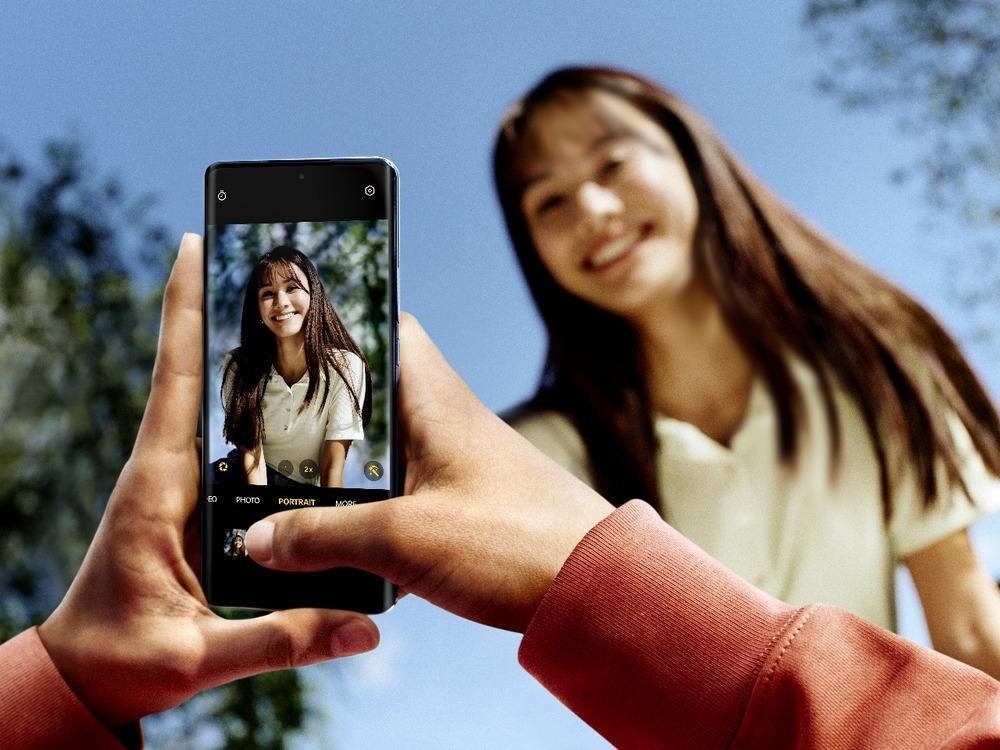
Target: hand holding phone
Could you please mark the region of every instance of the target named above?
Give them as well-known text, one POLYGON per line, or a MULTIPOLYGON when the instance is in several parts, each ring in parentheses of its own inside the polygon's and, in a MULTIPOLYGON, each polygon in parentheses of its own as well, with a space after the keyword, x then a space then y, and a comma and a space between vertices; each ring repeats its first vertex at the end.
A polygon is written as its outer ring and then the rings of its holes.
POLYGON ((149 399, 132 454, 117 482, 100 525, 82 565, 62 603, 39 628, 39 635, 58 671, 80 701, 102 722, 113 727, 174 706, 210 687, 261 672, 299 666, 375 648, 379 634, 372 620, 357 613, 320 609, 301 609, 242 620, 228 621, 209 611, 198 578, 197 508, 200 448, 195 437, 201 400, 202 362, 198 354, 202 309, 202 241, 196 234, 185 236, 165 293, 157 357, 149 399))
POLYGON ((458 615, 491 626, 523 632, 562 565, 585 534, 615 509, 609 502, 543 454, 486 408, 452 369, 414 318, 404 315, 400 331, 401 363, 399 414, 406 459, 405 495, 387 503, 351 507, 295 510, 270 516, 250 528, 247 542, 252 560, 280 570, 309 571, 340 565, 356 566, 382 574, 403 589, 458 615))

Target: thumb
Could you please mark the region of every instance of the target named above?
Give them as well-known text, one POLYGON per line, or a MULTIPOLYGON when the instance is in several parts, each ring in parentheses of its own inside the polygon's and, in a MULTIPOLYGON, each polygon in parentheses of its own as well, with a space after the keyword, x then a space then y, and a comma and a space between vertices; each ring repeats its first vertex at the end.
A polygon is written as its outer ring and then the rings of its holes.
POLYGON ((362 569, 406 586, 419 576, 419 567, 425 545, 434 534, 425 525, 423 534, 414 534, 413 530, 426 518, 431 502, 411 503, 411 497, 406 495, 397 498, 345 507, 304 508, 275 513, 255 523, 248 529, 245 542, 249 556, 261 566, 288 571, 315 571, 344 566, 362 569))
POLYGON ((291 609, 252 619, 235 621, 218 619, 207 622, 205 673, 214 685, 265 672, 305 666, 334 658, 348 656, 372 650, 379 643, 379 633, 374 621, 358 613, 316 609, 291 609))

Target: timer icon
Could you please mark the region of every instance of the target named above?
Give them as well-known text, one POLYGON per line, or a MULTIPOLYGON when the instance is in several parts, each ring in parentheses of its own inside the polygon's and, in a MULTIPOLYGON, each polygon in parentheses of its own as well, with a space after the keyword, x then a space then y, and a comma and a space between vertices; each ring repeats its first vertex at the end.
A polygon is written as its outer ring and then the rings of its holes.
POLYGON ((225 201, 227 197, 227 195, 225 191, 224 190, 220 190, 217 196, 218 200, 221 201, 225 201))

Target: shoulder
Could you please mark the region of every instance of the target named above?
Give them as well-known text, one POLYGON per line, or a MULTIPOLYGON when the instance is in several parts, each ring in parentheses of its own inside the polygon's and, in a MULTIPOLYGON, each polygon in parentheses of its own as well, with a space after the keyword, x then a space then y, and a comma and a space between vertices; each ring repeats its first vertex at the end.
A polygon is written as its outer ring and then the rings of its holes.
MULTIPOLYGON (((935 478, 937 499, 931 507, 925 507, 923 491, 905 444, 889 430, 879 427, 884 442, 892 486, 890 501, 891 514, 887 529, 895 557, 902 559, 954 535, 982 518, 1000 510, 1000 479, 988 469, 960 418, 936 390, 929 369, 918 363, 909 370, 928 397, 930 409, 944 416, 943 425, 951 440, 961 484, 950 482, 941 457, 935 458, 935 478)), ((841 424, 842 473, 851 476, 862 473, 862 464, 873 464, 876 460, 870 434, 857 401, 836 378, 832 378, 834 401, 841 424)), ((813 411, 819 412, 820 390, 808 378, 800 375, 807 401, 813 400, 813 411)))
POLYGON ((536 437, 543 441, 548 438, 556 438, 568 440, 580 440, 579 436, 569 417, 563 413, 552 409, 540 408, 528 402, 514 406, 500 413, 500 417, 518 432, 529 439, 536 437))
POLYGON ((585 444, 571 419, 565 414, 556 410, 540 408, 526 401, 499 414, 502 419, 537 448, 582 480, 592 484, 592 473, 585 444))
MULTIPOLYGON (((342 376, 341 381, 347 383, 355 390, 364 387, 366 366, 363 359, 357 353, 342 349, 331 349, 333 363, 342 376)), ((341 387, 335 383, 335 387, 341 387)))
POLYGON ((345 368, 355 375, 364 372, 365 365, 363 360, 357 353, 342 349, 333 349, 333 357, 338 366, 345 368))
POLYGON ((960 418, 953 412, 947 412, 946 418, 954 445, 958 471, 964 488, 948 481, 942 462, 938 459, 936 469, 937 500, 931 508, 924 508, 920 489, 912 471, 906 470, 900 471, 892 499, 893 509, 890 532, 897 555, 904 558, 939 542, 985 517, 1000 511, 1000 477, 995 476, 985 464, 960 418))

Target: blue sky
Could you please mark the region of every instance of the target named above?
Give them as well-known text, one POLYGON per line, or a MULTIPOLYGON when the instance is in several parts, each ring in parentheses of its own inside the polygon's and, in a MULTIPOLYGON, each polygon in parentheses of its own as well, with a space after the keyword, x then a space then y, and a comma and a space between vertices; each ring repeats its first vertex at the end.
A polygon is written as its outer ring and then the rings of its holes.
MULTIPOLYGON (((947 259, 958 254, 965 238, 945 222, 932 226, 916 192, 889 184, 888 171, 913 159, 917 145, 898 134, 888 116, 847 115, 812 90, 821 55, 801 22, 803 1, 757 3, 660 1, 649 3, 508 3, 368 3, 342 7, 306 3, 28 4, 3 9, 4 42, 0 49, 0 135, 23 157, 35 157, 46 137, 80 135, 97 167, 120 176, 131 193, 151 191, 160 197, 156 215, 175 231, 200 230, 202 175, 207 164, 218 160, 378 154, 393 159, 401 173, 401 295, 403 307, 418 316, 462 376, 491 408, 503 409, 531 393, 544 352, 541 328, 516 268, 490 184, 489 151, 496 124, 505 107, 548 69, 569 63, 607 63, 630 68, 667 84, 700 110, 759 177, 813 222, 935 310, 961 336, 967 323, 946 294, 947 259)), ((319 687, 314 697, 324 716, 301 746, 592 748, 606 745, 516 666, 517 637, 467 624, 408 597, 380 621, 384 645, 373 654, 305 672, 319 687)), ((989 350, 971 352, 982 372, 997 371, 989 350)), ((903 630, 918 637, 920 630, 906 604, 903 630)), ((1000 549, 989 550, 994 571, 1000 573, 1000 549)), ((995 394, 1000 381, 986 377, 995 394)))

